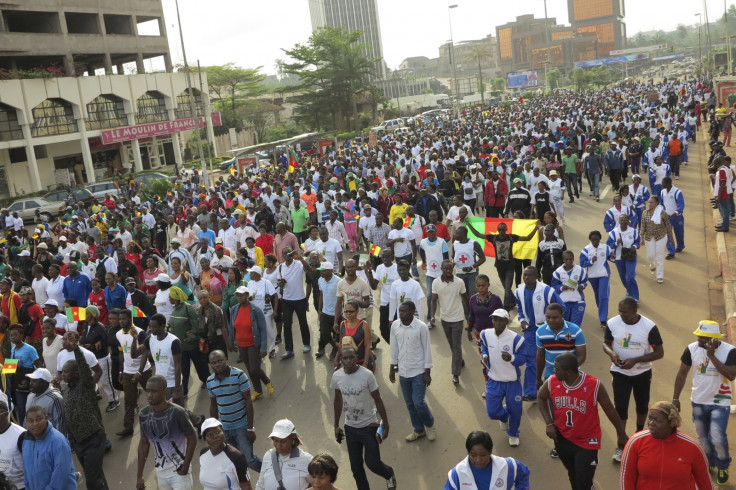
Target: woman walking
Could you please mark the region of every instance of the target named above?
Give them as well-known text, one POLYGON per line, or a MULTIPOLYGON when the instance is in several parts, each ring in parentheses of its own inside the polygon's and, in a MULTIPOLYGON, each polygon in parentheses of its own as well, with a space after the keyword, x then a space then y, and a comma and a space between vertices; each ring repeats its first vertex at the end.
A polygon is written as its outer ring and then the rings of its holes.
POLYGON ((673 241, 672 230, 667 213, 666 213, 657 196, 651 196, 646 203, 646 208, 642 216, 641 233, 645 243, 649 262, 650 273, 655 274, 656 270, 656 278, 659 285, 664 282, 663 274, 664 270, 664 263, 667 243, 673 241))
POLYGON ((626 296, 631 297, 639 304, 639 292, 636 277, 637 251, 640 247, 640 235, 633 227, 629 226, 629 217, 626 213, 619 216, 619 225, 612 230, 609 234, 607 242, 608 246, 613 250, 612 257, 618 270, 621 281, 626 290, 626 296))

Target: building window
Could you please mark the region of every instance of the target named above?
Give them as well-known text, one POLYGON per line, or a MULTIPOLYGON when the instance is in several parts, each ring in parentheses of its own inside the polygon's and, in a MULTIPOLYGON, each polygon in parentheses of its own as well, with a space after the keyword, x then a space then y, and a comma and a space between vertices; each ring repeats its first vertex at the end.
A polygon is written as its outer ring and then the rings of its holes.
POLYGON ((0 141, 6 141, 23 139, 23 135, 22 130, 18 122, 17 114, 15 109, 5 104, 0 104, 0 141))
POLYGON ((590 19, 605 17, 613 15, 613 0, 574 0, 573 3, 573 18, 569 20, 572 22, 577 22, 590 19))
POLYGON ((74 117, 72 105, 64 99, 56 98, 51 98, 44 101, 33 109, 32 112, 34 121, 31 132, 33 137, 45 136, 72 133, 78 131, 77 123, 74 117))
POLYGON ((94 130, 98 129, 119 127, 127 125, 127 119, 125 115, 123 100, 115 95, 109 94, 104 94, 99 96, 87 104, 87 117, 86 126, 87 130, 94 130))
MULTIPOLYGON (((177 96, 176 119, 190 119, 192 118, 190 102, 192 98, 189 93, 189 88, 177 96)), ((196 107, 196 113, 199 115, 204 115, 201 93, 197 90, 193 88, 194 100, 196 107)))
POLYGON ((136 122, 140 124, 155 122, 160 122, 168 120, 167 111, 163 94, 154 91, 147 92, 137 100, 137 109, 136 122))

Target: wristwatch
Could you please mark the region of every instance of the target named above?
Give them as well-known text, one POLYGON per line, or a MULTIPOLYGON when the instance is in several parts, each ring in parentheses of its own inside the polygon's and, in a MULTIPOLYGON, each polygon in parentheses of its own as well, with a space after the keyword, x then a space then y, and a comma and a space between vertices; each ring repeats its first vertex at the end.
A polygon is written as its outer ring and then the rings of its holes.
POLYGON ((251 428, 246 428, 246 431, 251 432, 255 432, 255 428, 253 427, 251 428))

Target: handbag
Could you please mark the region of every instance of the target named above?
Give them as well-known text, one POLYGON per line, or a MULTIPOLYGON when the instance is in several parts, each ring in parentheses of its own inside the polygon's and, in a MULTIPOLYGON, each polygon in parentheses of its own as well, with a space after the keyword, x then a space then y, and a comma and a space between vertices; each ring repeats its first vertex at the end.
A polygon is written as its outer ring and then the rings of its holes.
POLYGON ((622 247, 621 250, 621 259, 625 261, 632 261, 636 260, 637 256, 637 252, 635 248, 631 247, 622 247))

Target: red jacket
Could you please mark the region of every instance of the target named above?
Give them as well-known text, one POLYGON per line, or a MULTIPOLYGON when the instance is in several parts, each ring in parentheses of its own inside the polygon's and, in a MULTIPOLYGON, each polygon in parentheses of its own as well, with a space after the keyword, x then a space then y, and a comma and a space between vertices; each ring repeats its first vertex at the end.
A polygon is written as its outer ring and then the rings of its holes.
POLYGON ((494 188, 494 182, 490 179, 486 184, 484 194, 484 202, 487 206, 496 207, 504 207, 506 203, 506 198, 509 192, 508 186, 503 179, 499 178, 496 192, 494 188))

